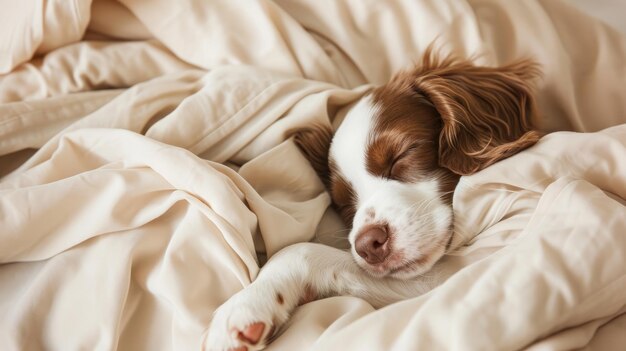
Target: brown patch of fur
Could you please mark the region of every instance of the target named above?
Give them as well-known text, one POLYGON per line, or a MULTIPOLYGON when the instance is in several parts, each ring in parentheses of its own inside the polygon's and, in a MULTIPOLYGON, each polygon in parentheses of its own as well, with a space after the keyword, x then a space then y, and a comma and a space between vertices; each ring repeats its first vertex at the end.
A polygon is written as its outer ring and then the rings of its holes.
POLYGON ((399 73, 385 85, 374 90, 372 97, 378 111, 366 156, 367 169, 371 174, 405 182, 412 182, 435 178, 440 180, 441 190, 449 200, 460 175, 472 174, 502 159, 510 156, 534 144, 543 135, 532 128, 531 123, 535 115, 535 110, 530 82, 540 74, 534 62, 527 60, 496 68, 474 66, 471 62, 448 57, 441 59, 429 48, 424 55, 421 65, 409 71, 399 73))
POLYGON ((284 299, 282 295, 283 294, 277 293, 276 297, 278 304, 282 305, 283 303, 284 305, 284 299))
POLYGON ((333 205, 347 225, 351 227, 353 218, 355 211, 355 196, 351 184, 345 180, 337 170, 333 160, 329 158, 329 150, 333 132, 330 126, 322 125, 314 125, 314 126, 292 130, 286 134, 294 136, 294 142, 302 152, 322 180, 329 192, 333 201, 333 205))
POLYGON ((460 60, 450 56, 441 59, 430 47, 424 55, 420 66, 409 73, 413 91, 426 97, 439 113, 442 123, 442 128, 439 138, 439 164, 453 172, 460 175, 469 175, 535 144, 542 135, 531 126, 536 113, 531 83, 541 74, 538 67, 532 60, 524 60, 500 67, 484 67, 474 66, 469 60, 460 60))
POLYGON ((430 102, 422 95, 413 91, 411 83, 414 77, 401 74, 387 84, 374 90, 372 97, 374 103, 378 108, 378 112, 366 153, 366 165, 368 172, 374 175, 403 182, 414 182, 430 179, 438 179, 440 184, 444 200, 451 204, 452 192, 458 182, 459 176, 440 166, 439 161, 439 138, 442 128, 442 122, 438 112, 430 102))
POLYGON ((356 195, 350 182, 344 179, 340 172, 337 169, 333 160, 331 158, 329 165, 330 172, 329 189, 334 206, 342 218, 345 224, 350 227, 352 223, 356 210, 356 195))
POLYGON ((378 113, 366 152, 366 166, 368 171, 374 175, 404 182, 415 182, 431 176, 433 172, 439 169, 437 153, 438 147, 437 138, 441 129, 441 121, 437 112, 432 105, 422 96, 413 92, 403 79, 396 78, 386 85, 375 90, 372 97, 374 103, 378 108, 378 113))
POLYGON ((318 124, 308 127, 292 130, 287 133, 288 136, 293 136, 294 142, 305 156, 327 188, 329 185, 329 173, 330 175, 328 155, 333 132, 330 126, 318 124))

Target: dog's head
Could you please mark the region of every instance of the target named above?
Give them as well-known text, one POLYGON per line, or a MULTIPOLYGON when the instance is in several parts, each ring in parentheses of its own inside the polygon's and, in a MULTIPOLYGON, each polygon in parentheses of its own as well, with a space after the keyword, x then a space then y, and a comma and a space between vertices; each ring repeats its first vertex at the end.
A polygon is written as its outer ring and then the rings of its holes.
POLYGON ((294 140, 316 170, 328 188, 335 207, 351 229, 349 239, 356 262, 373 275, 410 278, 429 270, 444 254, 453 232, 452 195, 460 176, 471 174, 534 144, 542 136, 530 126, 535 112, 530 82, 540 73, 531 61, 522 61, 498 68, 478 67, 469 62, 449 58, 439 59, 429 50, 416 68, 400 73, 359 101, 349 112, 333 136, 331 128, 318 126, 297 131, 294 140))

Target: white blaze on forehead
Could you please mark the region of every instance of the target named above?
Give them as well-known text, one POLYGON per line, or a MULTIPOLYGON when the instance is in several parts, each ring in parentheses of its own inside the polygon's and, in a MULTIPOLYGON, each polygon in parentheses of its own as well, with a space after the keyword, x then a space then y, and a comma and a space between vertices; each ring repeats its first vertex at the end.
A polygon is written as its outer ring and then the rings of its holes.
POLYGON ((361 197, 367 193, 372 181, 377 178, 368 173, 366 167, 366 150, 368 141, 371 131, 374 126, 374 119, 377 113, 377 107, 373 105, 371 95, 360 100, 346 116, 334 136, 329 152, 343 178, 350 182, 356 193, 361 197))

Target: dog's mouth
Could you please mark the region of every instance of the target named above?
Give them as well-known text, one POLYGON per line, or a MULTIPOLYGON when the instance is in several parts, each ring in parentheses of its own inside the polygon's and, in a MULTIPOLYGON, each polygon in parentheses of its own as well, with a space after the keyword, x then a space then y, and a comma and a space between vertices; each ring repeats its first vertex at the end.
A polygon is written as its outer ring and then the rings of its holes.
POLYGON ((429 271, 438 259, 434 257, 438 255, 422 255, 409 261, 403 260, 399 262, 392 260, 387 261, 381 264, 375 265, 371 265, 364 262, 358 262, 360 267, 373 276, 381 278, 386 277, 391 277, 399 279, 410 279, 429 271))
POLYGON ((388 277, 392 277, 398 279, 410 279, 421 275, 429 271, 445 254, 450 238, 445 235, 441 240, 433 243, 427 247, 422 249, 423 253, 409 258, 407 254, 403 252, 394 252, 384 261, 378 264, 373 265, 366 262, 357 255, 354 255, 358 265, 371 275, 379 278, 388 277))
POLYGON ((438 255, 433 253, 433 254, 424 255, 405 264, 394 268, 390 269, 387 275, 394 278, 401 279, 409 279, 414 278, 428 272, 439 259, 443 254, 438 255))

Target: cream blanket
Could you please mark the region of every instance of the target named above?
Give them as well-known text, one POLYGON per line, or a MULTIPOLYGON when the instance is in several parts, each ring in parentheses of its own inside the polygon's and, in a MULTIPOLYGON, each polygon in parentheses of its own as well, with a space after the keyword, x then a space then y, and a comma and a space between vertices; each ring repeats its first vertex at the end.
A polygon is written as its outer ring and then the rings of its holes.
POLYGON ((341 226, 316 175, 284 132, 290 128, 326 121, 338 124, 352 102, 415 60, 434 38, 445 49, 466 56, 478 54, 478 64, 497 65, 519 57, 533 57, 543 65, 544 77, 537 87, 541 119, 535 122, 545 130, 595 133, 558 132, 545 137, 537 146, 461 181, 454 197, 456 224, 455 250, 440 263, 446 272, 439 286, 428 294, 377 310, 355 297, 334 297, 303 305, 270 349, 361 350, 622 349, 626 343, 626 127, 626 76, 626 40, 616 32, 559 1, 279 0, 275 1, 213 0, 142 1, 120 0, 0 1, 0 119, 0 296, 0 338, 3 350, 197 350, 214 309, 256 277, 261 259, 290 244, 315 239, 341 246, 341 226))

